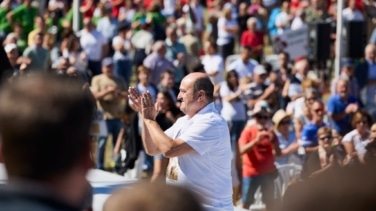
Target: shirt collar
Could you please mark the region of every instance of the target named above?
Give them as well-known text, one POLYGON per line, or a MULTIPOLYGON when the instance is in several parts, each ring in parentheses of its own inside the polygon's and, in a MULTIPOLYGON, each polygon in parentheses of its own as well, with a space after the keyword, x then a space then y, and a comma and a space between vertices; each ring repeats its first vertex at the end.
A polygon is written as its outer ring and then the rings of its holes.
POLYGON ((195 117, 200 115, 201 114, 209 113, 210 112, 214 112, 218 114, 219 114, 218 110, 215 107, 214 102, 212 102, 208 104, 196 113, 191 119, 191 120, 195 118, 195 117))
POLYGON ((172 46, 174 45, 170 39, 168 38, 166 38, 165 43, 167 44, 165 45, 172 46))

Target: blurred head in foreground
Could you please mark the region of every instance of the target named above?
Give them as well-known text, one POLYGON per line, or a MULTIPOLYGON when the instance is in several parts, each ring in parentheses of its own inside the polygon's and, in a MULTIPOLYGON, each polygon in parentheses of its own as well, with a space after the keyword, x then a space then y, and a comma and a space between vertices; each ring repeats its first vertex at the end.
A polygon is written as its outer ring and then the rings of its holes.
POLYGON ((330 171, 328 171, 320 175, 305 182, 297 183, 288 187, 283 199, 283 206, 281 211, 336 211, 372 211, 376 210, 376 173, 375 162, 371 160, 365 165, 358 164, 350 165, 330 171))
POLYGON ((90 158, 91 144, 89 136, 89 129, 91 125, 94 108, 89 95, 82 91, 82 85, 75 79, 50 75, 34 75, 29 77, 21 78, 1 87, 0 92, 0 132, 1 136, 0 149, 0 161, 4 161, 10 184, 14 181, 25 181, 38 184, 42 187, 51 189, 66 202, 72 205, 80 206, 87 190, 86 174, 92 166, 92 162, 90 158))
POLYGON ((182 187, 178 186, 174 186, 168 185, 161 183, 139 183, 130 188, 126 188, 119 190, 109 197, 104 206, 104 211, 152 211, 156 210, 171 211, 204 211, 197 197, 190 191, 182 187))

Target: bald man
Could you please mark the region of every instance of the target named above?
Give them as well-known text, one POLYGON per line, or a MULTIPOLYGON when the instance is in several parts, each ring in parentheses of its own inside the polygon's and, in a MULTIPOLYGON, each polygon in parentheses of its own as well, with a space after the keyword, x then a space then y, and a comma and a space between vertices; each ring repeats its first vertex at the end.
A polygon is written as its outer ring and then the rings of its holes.
POLYGON ((191 73, 182 80, 179 91, 178 100, 181 102, 180 109, 186 115, 178 119, 176 123, 166 131, 162 131, 155 119, 158 111, 152 100, 150 93, 146 92, 141 95, 133 88, 129 89, 130 97, 143 117, 142 137, 145 150, 149 155, 156 155, 161 154, 170 159, 169 165, 167 169, 166 181, 171 184, 183 185, 190 188, 204 199, 204 206, 207 210, 220 211, 218 210, 227 211, 233 210, 232 199, 232 189, 231 166, 232 153, 231 151, 229 130, 226 122, 220 115, 216 109, 213 102, 213 94, 214 88, 212 83, 205 73, 191 73))
POLYGON ((375 110, 376 105, 375 101, 376 85, 376 46, 373 44, 368 44, 365 48, 365 61, 359 64, 356 68, 355 73, 355 77, 358 81, 362 103, 365 105, 367 112, 371 113, 374 119, 376 116, 376 108, 375 110))

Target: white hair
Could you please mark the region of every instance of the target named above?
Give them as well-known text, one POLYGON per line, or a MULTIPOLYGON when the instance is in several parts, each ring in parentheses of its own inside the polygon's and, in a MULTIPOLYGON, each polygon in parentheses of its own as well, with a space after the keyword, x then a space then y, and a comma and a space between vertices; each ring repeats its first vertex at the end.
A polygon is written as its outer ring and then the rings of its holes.
POLYGON ((157 52, 164 47, 165 47, 165 42, 163 41, 156 41, 153 46, 152 48, 153 52, 157 52))
POLYGON ((247 19, 247 26, 252 24, 256 24, 257 23, 257 19, 255 17, 251 17, 247 19))

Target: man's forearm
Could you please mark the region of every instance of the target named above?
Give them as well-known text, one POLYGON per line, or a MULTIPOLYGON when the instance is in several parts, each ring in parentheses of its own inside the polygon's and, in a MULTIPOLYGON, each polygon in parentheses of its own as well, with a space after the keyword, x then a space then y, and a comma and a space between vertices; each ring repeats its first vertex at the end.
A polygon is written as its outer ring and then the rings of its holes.
POLYGON ((143 121, 142 130, 142 140, 144 147, 146 153, 150 155, 155 155, 160 154, 160 150, 158 148, 154 143, 150 134, 150 132, 147 126, 146 125, 145 121, 143 121))
POLYGON ((173 139, 167 136, 156 121, 148 119, 145 119, 144 122, 145 129, 147 129, 149 133, 150 140, 144 140, 146 141, 150 141, 152 143, 147 143, 150 145, 153 143, 156 148, 158 151, 159 152, 155 154, 159 154, 161 153, 165 154, 165 153, 170 151, 173 145, 173 139), (151 136, 152 133, 152 138, 151 136))
POLYGON ((347 113, 343 112, 344 113, 339 113, 330 115, 334 121, 338 121, 343 119, 347 117, 349 115, 347 113))

